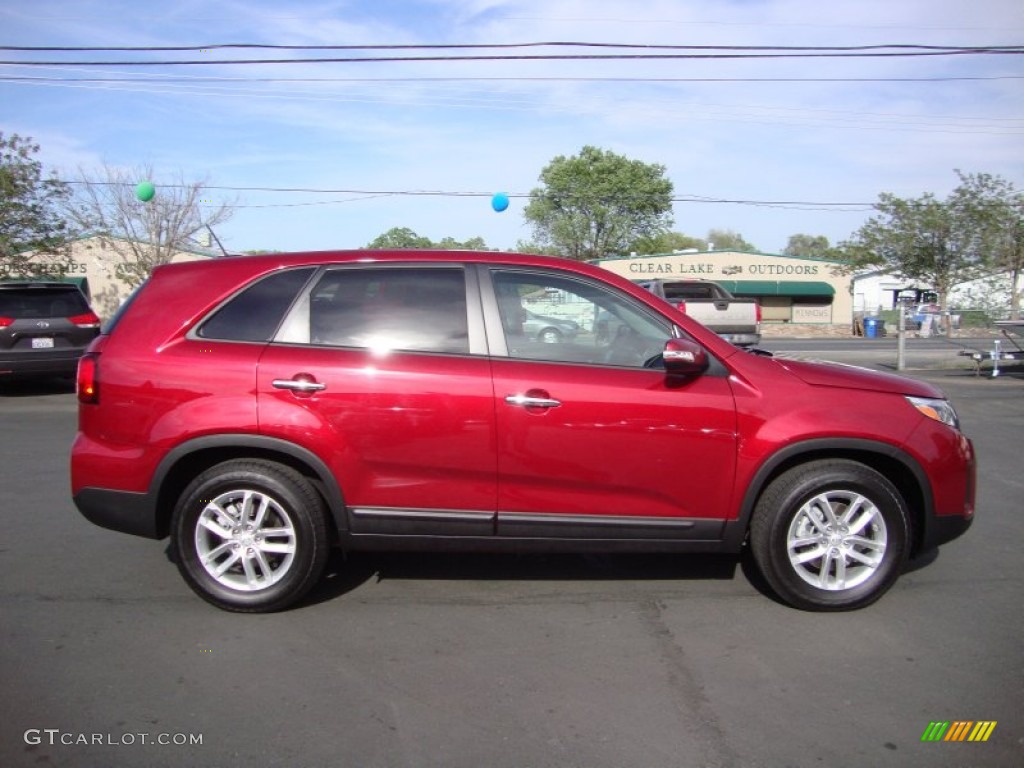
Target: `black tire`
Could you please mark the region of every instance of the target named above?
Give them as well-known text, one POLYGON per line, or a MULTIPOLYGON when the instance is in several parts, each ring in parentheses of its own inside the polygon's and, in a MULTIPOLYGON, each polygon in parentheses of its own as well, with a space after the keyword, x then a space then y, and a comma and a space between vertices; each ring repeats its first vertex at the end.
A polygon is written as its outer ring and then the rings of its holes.
POLYGON ((793 607, 813 611, 839 611, 857 609, 875 602, 891 587, 904 568, 909 552, 909 517, 905 503, 895 486, 878 472, 853 460, 817 460, 788 470, 770 484, 757 503, 750 526, 750 544, 755 563, 767 582, 780 598, 793 607))
POLYGON ((326 509, 320 496, 303 476, 291 468, 266 460, 232 460, 215 466, 198 475, 182 493, 175 507, 171 530, 173 555, 183 578, 200 597, 218 607, 235 612, 270 612, 285 609, 299 600, 322 578, 331 548, 326 509))
POLYGON ((563 335, 561 331, 554 327, 545 327, 537 333, 537 340, 542 343, 561 343, 563 335))

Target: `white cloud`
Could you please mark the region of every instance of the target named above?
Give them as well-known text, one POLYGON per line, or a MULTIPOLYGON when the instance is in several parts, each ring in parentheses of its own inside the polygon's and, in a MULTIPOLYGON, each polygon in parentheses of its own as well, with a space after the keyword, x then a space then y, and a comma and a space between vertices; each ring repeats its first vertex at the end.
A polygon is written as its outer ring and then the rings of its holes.
MULTIPOLYGON (((223 185, 392 191, 529 192, 547 161, 590 144, 666 166, 679 195, 754 201, 872 202, 884 190, 907 196, 947 192, 955 183, 954 168, 997 173, 1024 187, 1024 161, 1019 150, 1024 124, 1024 79, 929 82, 743 82, 752 78, 891 78, 1020 76, 1020 56, 682 61, 492 61, 154 68, 121 66, 74 70, 73 77, 121 74, 160 82, 95 84, 0 82, 0 130, 30 134, 43 145, 45 162, 68 168, 107 162, 130 167, 147 163, 223 185), (209 81, 208 77, 350 78, 328 82, 209 81), (664 78, 736 78, 735 82, 667 82, 664 78), (659 81, 610 82, 565 78, 663 78, 659 81), (499 80, 381 80, 425 77, 499 80)), ((622 0, 479 0, 419 2, 180 2, 158 6, 119 2, 57 0, 43 4, 0 9, 0 22, 20 44, 157 45, 238 42, 339 45, 584 41, 660 45, 864 45, 868 44, 1011 45, 1024 34, 1024 8, 1018 0, 982 0, 969 4, 918 0, 819 3, 808 0, 658 1, 639 4, 622 0)), ((530 236, 521 219, 521 200, 498 216, 485 198, 431 197, 245 193, 248 204, 282 206, 243 209, 225 230, 233 248, 294 248, 360 246, 391 226, 409 226, 434 239, 482 235, 492 246, 509 247, 530 236)), ((865 214, 680 202, 676 229, 701 236, 711 227, 735 229, 764 250, 780 250, 791 233, 804 232, 842 240, 858 227, 865 214)), ((0 76, 68 77, 68 70, 6 66, 0 76)), ((275 58, 298 53, 250 50, 186 55, 275 58)), ((578 49, 506 49, 506 54, 581 53, 578 49)), ((109 53, 104 58, 137 58, 145 54, 109 53)))

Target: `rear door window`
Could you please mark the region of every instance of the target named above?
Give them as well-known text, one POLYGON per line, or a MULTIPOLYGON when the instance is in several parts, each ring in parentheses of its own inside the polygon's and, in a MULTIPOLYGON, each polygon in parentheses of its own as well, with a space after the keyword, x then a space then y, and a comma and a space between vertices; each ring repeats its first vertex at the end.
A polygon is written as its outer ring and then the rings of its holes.
POLYGON ((79 289, 73 286, 35 287, 9 287, 0 289, 0 317, 7 317, 17 319, 47 319, 72 317, 90 312, 89 304, 79 289))
POLYGON ((312 289, 309 300, 309 343, 316 345, 363 348, 379 351, 408 351, 464 354, 470 352, 465 273, 461 267, 404 267, 342 268, 327 271, 312 289))
POLYGON ((667 283, 664 287, 665 298, 678 300, 681 299, 709 299, 716 298, 717 294, 712 286, 703 284, 667 283))

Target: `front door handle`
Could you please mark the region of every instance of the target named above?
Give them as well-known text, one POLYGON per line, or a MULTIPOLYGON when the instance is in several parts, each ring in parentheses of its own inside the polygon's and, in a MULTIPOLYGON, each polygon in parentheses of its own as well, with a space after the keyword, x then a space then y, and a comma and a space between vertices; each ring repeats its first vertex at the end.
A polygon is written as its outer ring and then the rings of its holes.
POLYGON ((548 397, 546 393, 539 393, 532 390, 524 394, 507 395, 505 398, 506 403, 527 408, 541 408, 543 409, 557 407, 561 405, 561 401, 548 397))
POLYGON ((310 393, 325 390, 327 385, 317 382, 307 375, 300 374, 292 379, 276 379, 272 381, 272 386, 275 388, 288 390, 301 393, 310 393))

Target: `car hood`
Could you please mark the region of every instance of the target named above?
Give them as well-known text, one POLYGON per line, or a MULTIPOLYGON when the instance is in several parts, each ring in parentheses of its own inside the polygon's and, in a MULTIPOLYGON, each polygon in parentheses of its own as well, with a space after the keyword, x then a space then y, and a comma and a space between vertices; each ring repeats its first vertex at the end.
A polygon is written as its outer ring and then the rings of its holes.
POLYGON ((797 360, 775 357, 775 362, 809 385, 864 390, 922 397, 941 398, 945 397, 941 390, 930 384, 894 374, 886 373, 856 366, 828 361, 815 361, 797 360))

